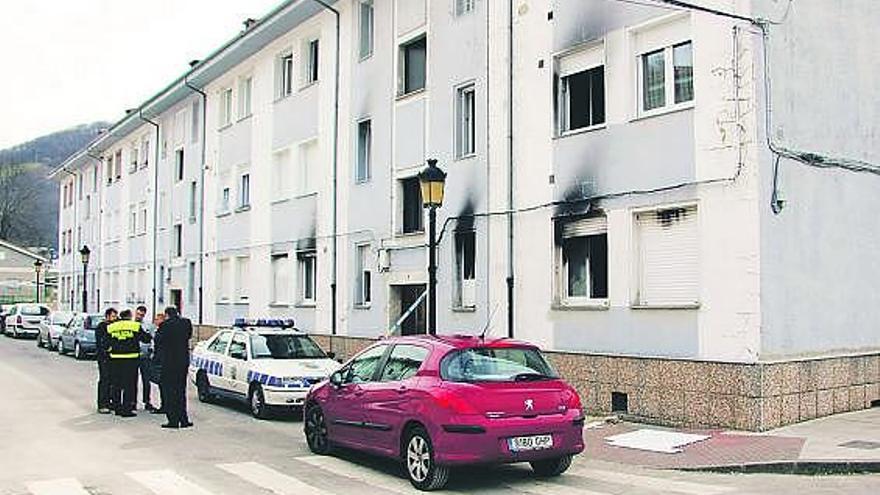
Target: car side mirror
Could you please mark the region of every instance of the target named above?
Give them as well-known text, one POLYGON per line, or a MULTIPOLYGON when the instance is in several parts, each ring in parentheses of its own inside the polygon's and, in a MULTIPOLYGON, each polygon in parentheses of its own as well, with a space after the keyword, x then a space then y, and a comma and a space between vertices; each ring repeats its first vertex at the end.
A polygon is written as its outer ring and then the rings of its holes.
POLYGON ((342 371, 337 371, 330 375, 330 376, 329 380, 332 385, 337 388, 341 387, 343 383, 342 371))
POLYGON ((327 357, 331 359, 336 359, 336 353, 331 351, 326 353, 327 357))

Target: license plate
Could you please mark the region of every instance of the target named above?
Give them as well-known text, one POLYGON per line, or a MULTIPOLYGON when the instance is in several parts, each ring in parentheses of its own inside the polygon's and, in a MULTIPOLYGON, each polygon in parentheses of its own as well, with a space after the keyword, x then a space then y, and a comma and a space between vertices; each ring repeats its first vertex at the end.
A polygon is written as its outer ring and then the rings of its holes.
POLYGON ((511 451, 522 451, 541 450, 548 449, 553 447, 553 442, 552 435, 540 435, 508 438, 508 444, 511 451))

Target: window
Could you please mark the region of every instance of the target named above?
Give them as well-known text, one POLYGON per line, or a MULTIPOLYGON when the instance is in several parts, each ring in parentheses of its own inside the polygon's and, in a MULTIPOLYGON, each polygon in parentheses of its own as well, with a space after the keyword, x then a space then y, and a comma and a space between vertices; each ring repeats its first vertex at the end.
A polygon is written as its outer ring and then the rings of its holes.
POLYGON ((402 233, 406 234, 420 232, 424 231, 423 220, 423 209, 419 179, 415 177, 405 179, 401 180, 402 204, 402 233))
POLYGON ((299 266, 300 288, 300 298, 301 302, 306 304, 315 302, 316 277, 316 251, 305 251, 297 254, 299 266))
POLYGON ((174 256, 181 257, 183 253, 182 224, 175 224, 174 227, 173 236, 174 256))
POLYGON ((201 103, 199 99, 197 99, 192 102, 191 120, 191 132, 190 134, 192 143, 196 143, 199 137, 200 123, 202 117, 201 112, 201 103))
POLYGON ((293 86, 293 54, 289 52, 280 56, 278 60, 277 94, 278 98, 282 98, 292 94, 293 86))
POLYGON ((141 142, 141 153, 140 151, 141 159, 141 168, 146 168, 149 164, 150 142, 149 138, 144 137, 141 142))
POLYGON ((290 147, 274 152, 273 157, 272 200, 279 200, 287 198, 291 192, 292 159, 293 154, 290 147))
POLYGON ((236 299, 240 301, 244 301, 248 300, 249 294, 249 257, 245 256, 240 256, 236 258, 235 286, 236 288, 236 299))
POLYGON ((175 151, 175 178, 178 182, 184 180, 184 149, 180 148, 175 151))
POLYGON ((428 355, 428 350, 420 346, 404 344, 405 345, 396 345, 393 349, 382 371, 379 381, 383 382, 392 381, 400 381, 405 380, 415 375, 428 355))
POLYGON ((475 254, 475 232, 471 231, 469 232, 459 232, 455 234, 455 256, 456 278, 456 289, 458 302, 458 306, 462 308, 475 308, 476 300, 475 254))
POLYGON ((216 283, 218 295, 218 299, 221 301, 228 301, 231 299, 230 266, 230 259, 224 259, 218 260, 217 278, 216 283))
POLYGON ((297 174, 297 182, 296 186, 298 194, 302 195, 314 193, 316 190, 317 167, 319 164, 319 149, 317 140, 312 140, 300 145, 299 152, 299 158, 297 174))
POLYGON ((239 189, 238 208, 240 209, 249 207, 250 203, 250 178, 248 173, 240 175, 239 189))
POLYGON ((371 159, 371 120, 367 119, 358 123, 357 154, 356 172, 355 176, 356 182, 361 183, 369 181, 370 177, 371 159))
POLYGON ((562 110, 563 123, 562 130, 568 131, 591 127, 605 123, 605 101, 604 78, 604 65, 569 75, 562 78, 561 84, 563 109, 562 110))
POLYGON ((221 91, 220 107, 219 112, 219 126, 223 127, 231 124, 233 112, 233 93, 232 88, 227 88, 221 91))
POLYGON ((84 217, 85 219, 89 219, 91 215, 91 197, 92 196, 88 195, 85 198, 85 208, 84 217))
POLYGON ((440 365, 440 375, 443 380, 454 382, 512 382, 520 380, 524 377, 531 379, 556 379, 558 375, 546 360, 538 349, 521 347, 494 348, 488 347, 474 347, 451 352, 442 359, 440 365))
POLYGON ((423 36, 400 46, 400 53, 399 68, 400 74, 399 93, 403 95, 411 93, 425 88, 426 76, 427 38, 423 36))
POLYGON ((122 161, 123 159, 122 154, 122 150, 116 150, 114 161, 115 175, 116 180, 121 179, 122 175, 122 161))
POLYGON ((140 213, 140 218, 139 227, 138 231, 139 235, 143 235, 147 233, 148 216, 147 203, 142 201, 139 205, 140 213))
POLYGON ((135 205, 130 205, 128 232, 129 236, 134 236, 136 232, 137 226, 137 211, 135 205))
POLYGON ((679 208, 672 208, 638 213, 635 218, 637 235, 638 291, 636 295, 636 304, 640 306, 696 306, 699 302, 699 252, 697 210, 695 206, 679 208))
POLYGON ((355 278, 355 304, 362 307, 370 305, 371 299, 371 290, 372 278, 370 254, 370 245, 360 245, 356 246, 355 269, 356 269, 355 278))
POLYGON ((456 126, 455 143, 456 157, 460 158, 473 155, 475 152, 475 89, 473 84, 457 89, 456 104, 456 126))
POLYGON ((291 283, 290 264, 289 256, 285 253, 281 254, 275 254, 271 256, 272 287, 271 302, 275 304, 286 304, 291 301, 290 292, 291 283))
POLYGON ((239 83, 238 115, 239 120, 245 118, 251 115, 252 111, 252 94, 253 78, 250 76, 240 79, 239 83))
POLYGON ((84 187, 85 177, 82 175, 79 176, 78 187, 78 196, 79 200, 83 200, 84 196, 84 187))
POLYGON ((195 221, 197 212, 198 204, 198 196, 197 181, 191 181, 189 191, 189 218, 191 222, 195 221))
POLYGON ((106 181, 108 185, 112 184, 114 175, 113 174, 113 161, 112 156, 111 158, 107 158, 105 167, 106 173, 106 181))
POLYGON ((374 37, 374 11, 373 0, 361 0, 359 6, 359 53, 361 60, 368 57, 373 53, 374 37))
POLYGON ((309 41, 307 47, 307 63, 305 69, 305 76, 304 80, 305 84, 310 84, 318 81, 319 75, 319 40, 315 39, 309 41))
POLYGON ((196 262, 189 262, 187 270, 187 286, 188 302, 193 303, 195 302, 196 282, 196 262))
POLYGON ((456 15, 460 16, 473 11, 475 7, 476 0, 455 0, 456 8, 456 15))
POLYGON ((220 199, 219 212, 228 212, 230 208, 230 187, 224 187, 221 192, 220 199))
POLYGON ((347 369, 343 371, 343 383, 363 383, 372 381, 380 363, 388 348, 387 344, 380 344, 366 350, 352 360, 347 369))
POLYGON ((233 359, 243 360, 247 360, 247 337, 240 333, 238 333, 233 336, 228 352, 229 357, 233 359))
POLYGON ((641 54, 640 70, 641 74, 640 81, 641 111, 648 112, 673 105, 678 105, 690 102, 694 100, 693 77, 693 62, 692 43, 688 41, 641 54), (667 64, 670 59, 673 64, 667 64))
POLYGON ((97 192, 99 176, 99 168, 97 164, 92 168, 92 192, 97 192))
POLYGON ((232 336, 232 332, 225 331, 222 332, 212 341, 207 350, 214 353, 225 354, 228 346, 230 342, 232 336))
POLYGON ((557 271, 560 283, 558 293, 563 304, 575 304, 589 301, 607 299, 608 293, 607 219, 603 216, 593 216, 560 222, 556 226, 559 240, 557 254, 557 271))

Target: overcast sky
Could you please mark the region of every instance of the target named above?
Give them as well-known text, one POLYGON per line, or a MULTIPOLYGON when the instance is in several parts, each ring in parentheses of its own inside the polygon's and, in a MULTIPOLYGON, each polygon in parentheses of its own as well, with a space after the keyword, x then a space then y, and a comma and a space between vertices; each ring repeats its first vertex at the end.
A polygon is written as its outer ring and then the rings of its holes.
POLYGON ((79 124, 101 120, 114 121, 124 115, 125 109, 137 106, 184 72, 190 60, 203 58, 238 33, 247 17, 260 18, 282 0, 0 0, 0 149, 55 131, 79 124))

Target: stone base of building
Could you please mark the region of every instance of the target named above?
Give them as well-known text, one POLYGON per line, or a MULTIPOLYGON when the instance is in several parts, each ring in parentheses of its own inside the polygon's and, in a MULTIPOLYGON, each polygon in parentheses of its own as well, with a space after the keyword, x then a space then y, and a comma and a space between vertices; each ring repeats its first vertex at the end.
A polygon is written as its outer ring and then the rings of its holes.
MULTIPOLYGON (((761 431, 837 413, 865 409, 880 400, 880 351, 827 357, 800 358, 768 362, 737 363, 560 352, 546 352, 560 374, 580 392, 586 412, 593 415, 624 414, 642 421, 677 426, 703 427, 761 431)), ((326 350, 332 351, 339 359, 347 359, 374 342, 374 339, 342 336, 312 335, 313 339, 326 350)), ((201 338, 214 332, 203 328, 199 333, 201 338)))

